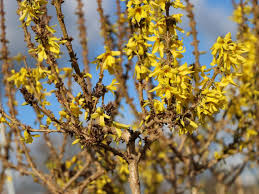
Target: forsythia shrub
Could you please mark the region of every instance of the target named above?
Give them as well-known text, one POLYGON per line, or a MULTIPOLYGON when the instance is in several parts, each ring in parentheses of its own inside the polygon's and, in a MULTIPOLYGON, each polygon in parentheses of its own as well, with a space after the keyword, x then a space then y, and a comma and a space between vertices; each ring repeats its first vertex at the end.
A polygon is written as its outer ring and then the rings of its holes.
POLYGON ((7 170, 14 169, 24 175, 33 177, 34 181, 44 185, 50 193, 125 193, 127 181, 132 193, 180 193, 186 191, 204 193, 206 189, 204 178, 208 171, 224 192, 231 191, 233 185, 239 189, 238 178, 247 166, 252 165, 258 166, 259 146, 258 136, 259 122, 259 24, 259 5, 257 0, 233 2, 235 8, 232 18, 238 25, 238 31, 236 39, 230 33, 218 38, 211 48, 212 60, 210 64, 201 64, 198 57, 203 53, 198 50, 198 43, 192 4, 186 0, 116 0, 117 20, 113 25, 104 14, 101 0, 97 0, 101 31, 104 41, 104 52, 99 54, 93 62, 88 60, 87 27, 84 20, 83 2, 79 0, 77 9, 79 38, 82 49, 83 64, 79 64, 78 59, 72 44, 73 37, 67 31, 68 25, 65 21, 68 16, 63 14, 62 8, 63 0, 17 0, 18 6, 17 11, 28 50, 28 56, 9 57, 5 28, 3 0, 1 0, 1 8, 2 50, 1 55, 3 80, 7 105, 2 105, 0 109, 2 128, 6 140, 0 158, 2 162, 0 188, 2 193, 4 183, 8 181, 7 170), (49 157, 45 164, 48 171, 42 171, 32 157, 28 144, 36 144, 41 140, 45 142, 49 152, 49 157), (192 35, 195 61, 191 64, 187 63, 184 41, 186 34, 192 35), (31 107, 36 117, 35 124, 30 125, 17 117, 31 107), (237 155, 243 158, 240 165, 232 166, 227 172, 222 166, 222 162, 237 155), (185 14, 189 18, 191 31, 187 32, 179 26, 185 14), (57 20, 55 26, 49 26, 54 20, 47 14, 51 6, 55 8, 57 20), (23 67, 14 69, 15 58, 23 62, 23 67), (52 138, 51 133, 58 133, 63 142, 56 141, 52 138), (82 148, 69 155, 68 150, 76 146, 82 148), (17 94, 22 94, 24 103, 16 102, 17 94), (64 55, 69 56, 69 62, 64 63, 60 61, 64 55), (33 65, 27 63, 27 58, 34 58, 33 65), (16 162, 9 159, 12 154, 16 156, 16 162), (26 106, 21 111, 16 108, 22 105, 26 106), (135 90, 129 87, 129 83, 135 86, 135 90), (229 137, 229 141, 225 141, 222 136, 229 137), (126 119, 121 118, 123 114, 127 115, 126 119), (57 29, 62 33, 58 37, 57 29), (133 117, 131 124, 129 114, 133 117), (109 84, 105 83, 109 77, 109 84))

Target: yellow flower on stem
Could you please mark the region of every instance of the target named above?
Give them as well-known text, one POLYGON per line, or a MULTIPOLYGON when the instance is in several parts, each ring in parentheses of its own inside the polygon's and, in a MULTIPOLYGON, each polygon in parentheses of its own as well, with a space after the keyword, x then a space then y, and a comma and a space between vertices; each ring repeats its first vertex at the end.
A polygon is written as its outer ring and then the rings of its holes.
POLYGON ((72 143, 72 145, 74 145, 80 142, 80 139, 75 139, 72 143))
POLYGON ((247 52, 247 50, 243 45, 239 43, 233 42, 231 37, 231 33, 228 33, 224 38, 220 37, 218 37, 217 42, 212 46, 211 51, 212 49, 213 60, 211 64, 212 66, 216 64, 220 67, 221 71, 222 71, 226 74, 230 74, 231 72, 231 66, 235 71, 237 68, 237 66, 239 66, 245 62, 246 60, 242 55, 242 54, 247 52))
POLYGON ((149 44, 147 43, 148 37, 144 37, 141 35, 134 34, 129 40, 127 44, 126 43, 126 48, 124 50, 129 59, 131 59, 135 54, 139 56, 141 56, 145 54, 148 48, 152 46, 152 44, 149 44))
POLYGON ((19 9, 17 11, 20 15, 20 16, 19 20, 22 21, 27 17, 25 24, 28 26, 33 19, 34 18, 38 19, 37 15, 41 15, 45 12, 40 11, 42 5, 44 5, 48 3, 46 0, 37 0, 29 1, 25 0, 21 2, 19 2, 19 9))
POLYGON ((148 16, 148 11, 150 8, 150 6, 146 5, 141 5, 143 6, 139 5, 143 2, 137 0, 133 4, 131 0, 127 5, 128 9, 128 16, 130 19, 131 17, 134 24, 137 20, 138 24, 142 18, 147 18, 148 16), (130 5, 134 4, 134 7, 133 7, 130 5))
POLYGON ((155 53, 159 50, 161 58, 165 57, 164 56, 164 44, 161 38, 156 36, 152 36, 154 37, 147 37, 146 39, 150 41, 155 41, 154 44, 152 51, 152 55, 153 54, 155 53))
POLYGON ((96 58, 98 60, 93 61, 93 63, 97 63, 97 70, 100 66, 102 71, 107 69, 108 70, 110 74, 114 74, 116 68, 118 68, 119 67, 115 64, 120 60, 119 58, 115 58, 115 56, 120 56, 121 52, 119 51, 110 51, 109 48, 105 47, 106 51, 106 52, 100 55, 96 58))
POLYGON ((204 115, 211 116, 219 111, 219 109, 223 109, 225 106, 227 102, 226 96, 224 95, 226 91, 222 91, 220 86, 217 84, 215 88, 211 89, 206 88, 206 89, 201 92, 202 99, 201 100, 201 101, 197 107, 197 113, 200 120, 202 120, 204 115))
POLYGON ((118 137, 120 138, 122 134, 121 128, 122 129, 129 129, 130 127, 130 125, 128 125, 121 123, 113 121, 112 124, 113 128, 114 126, 118 137))
POLYGON ((244 15, 249 15, 251 13, 252 9, 252 7, 247 5, 243 5, 241 8, 240 4, 234 11, 233 13, 232 20, 239 24, 241 24, 242 23, 244 19, 244 15))
POLYGON ((120 129, 129 129, 130 127, 130 125, 128 125, 114 121, 113 122, 113 126, 120 129))
POLYGON ((31 144, 33 141, 33 137, 40 137, 40 135, 39 134, 35 135, 31 135, 29 131, 28 133, 28 130, 25 130, 24 133, 24 138, 21 138, 21 141, 25 141, 23 142, 31 144))
POLYGON ((154 106, 154 107, 156 114, 163 112, 164 112, 165 108, 164 105, 164 101, 161 102, 161 101, 155 99, 153 100, 154 106))
POLYGON ((105 118, 108 119, 110 119, 110 116, 106 115, 102 109, 103 108, 98 107, 96 111, 91 116, 92 119, 99 119, 99 122, 100 126, 104 127, 105 125, 105 118))
POLYGON ((38 56, 38 61, 41 62, 45 59, 47 59, 47 55, 45 49, 42 44, 39 44, 37 48, 35 49, 30 49, 29 52, 30 53, 36 52, 38 56))
POLYGON ((107 91, 108 89, 114 96, 114 91, 118 90, 117 89, 116 85, 119 85, 121 83, 118 83, 116 79, 113 79, 111 84, 107 86, 106 87, 107 91))
POLYGON ((74 116, 79 117, 80 114, 82 114, 82 111, 80 111, 80 107, 75 104, 73 103, 75 102, 71 102, 70 104, 70 108, 71 112, 74 116))
POLYGON ((173 5, 174 8, 178 8, 183 9, 186 7, 179 1, 181 0, 175 0, 172 5, 173 5))
POLYGON ((148 74, 151 72, 148 67, 147 67, 143 65, 136 65, 135 67, 135 71, 134 75, 138 76, 137 77, 137 80, 141 80, 145 78, 145 77, 148 78, 148 74))

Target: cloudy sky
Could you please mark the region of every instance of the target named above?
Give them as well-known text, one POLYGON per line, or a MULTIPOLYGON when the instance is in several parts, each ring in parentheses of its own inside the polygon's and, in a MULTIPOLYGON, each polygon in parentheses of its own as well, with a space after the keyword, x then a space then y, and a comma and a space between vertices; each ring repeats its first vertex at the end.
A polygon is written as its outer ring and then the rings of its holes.
MULTIPOLYGON (((231 16, 232 12, 231 0, 192 0, 195 7, 194 12, 197 23, 198 37, 200 41, 200 50, 209 51, 209 49, 213 44, 218 36, 224 35, 228 32, 236 33, 236 27, 229 18, 231 16)), ((23 34, 16 12, 17 4, 15 0, 4 0, 6 11, 7 39, 10 41, 9 48, 11 55, 15 55, 19 52, 27 56, 27 51, 24 43, 23 34)), ((91 60, 102 52, 103 48, 102 44, 103 41, 99 34, 100 25, 99 22, 99 17, 96 11, 97 5, 95 0, 82 0, 85 4, 84 7, 86 18, 86 22, 88 30, 88 35, 90 60, 91 60)), ((70 35, 74 36, 73 46, 76 52, 80 54, 80 47, 78 43, 77 34, 78 36, 76 21, 77 19, 75 15, 76 5, 76 0, 65 0, 63 8, 66 22, 69 26, 68 30, 70 35)), ((39 189, 37 185, 31 183, 31 180, 26 177, 21 177, 17 174, 15 174, 15 186, 17 190, 19 187, 27 188, 27 193, 36 193, 39 189)), ((113 14, 116 10, 115 0, 103 0, 103 5, 105 14, 113 14)), ((209 65, 210 56, 208 54, 201 57, 201 63, 204 65, 209 65)), ((55 11, 52 7, 48 15, 53 15, 53 19, 52 23, 53 25, 57 23, 55 19, 55 11)), ((188 31, 188 19, 184 17, 182 25, 183 28, 188 31)), ((191 39, 187 38, 185 43, 188 50, 191 39)), ((31 118, 25 118, 25 120, 31 120, 31 118)))
MULTIPOLYGON (((231 0, 191 0, 195 7, 194 11, 196 20, 198 23, 199 38, 201 41, 201 47, 205 49, 210 48, 214 41, 216 40, 217 36, 226 34, 228 32, 235 32, 236 26, 230 21, 229 17, 232 12, 231 0)), ((6 9, 7 18, 7 35, 10 42, 10 49, 13 55, 19 52, 24 53, 26 51, 25 46, 23 39, 23 34, 16 12, 17 3, 13 0, 4 0, 6 9)), ((99 21, 99 17, 96 11, 97 5, 95 0, 82 0, 85 3, 84 8, 86 17, 86 21, 88 28, 88 38, 90 47, 96 47, 90 50, 90 55, 92 56, 98 53, 95 52, 102 43, 102 40, 99 35, 99 30, 100 26, 99 21)), ((65 13, 65 20, 69 26, 68 30, 70 34, 75 36, 78 35, 76 21, 77 19, 75 15, 76 5, 76 0, 65 0, 64 4, 63 9, 65 13)), ((103 0, 103 5, 105 14, 113 14, 116 10, 115 0, 103 0)), ((53 25, 57 23, 55 19, 55 11, 53 8, 49 10, 49 15, 54 16, 52 22, 53 25)), ((185 18, 183 21, 184 28, 188 27, 188 20, 185 18)), ((73 45, 76 49, 80 48, 76 39, 73 43, 73 45)))

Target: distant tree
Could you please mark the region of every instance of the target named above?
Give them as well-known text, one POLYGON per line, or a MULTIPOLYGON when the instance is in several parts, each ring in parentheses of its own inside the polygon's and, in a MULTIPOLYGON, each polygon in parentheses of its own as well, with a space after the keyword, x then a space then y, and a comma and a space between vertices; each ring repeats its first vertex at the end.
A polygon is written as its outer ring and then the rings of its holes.
POLYGON ((237 39, 233 40, 230 33, 218 38, 211 48, 212 60, 210 64, 201 64, 199 58, 202 53, 198 48, 199 44, 192 4, 187 0, 138 0, 116 1, 116 11, 117 19, 114 24, 104 13, 101 0, 97 0, 104 50, 94 61, 89 61, 87 35, 82 0, 77 0, 78 30, 82 53, 77 55, 72 45, 75 35, 70 35, 67 30, 71 25, 65 22, 69 15, 64 15, 62 9, 63 0, 17 0, 18 4, 17 14, 19 15, 29 56, 9 57, 6 34, 4 6, 1 0, 1 38, 2 48, 1 55, 4 92, 7 103, 0 108, 1 122, 8 128, 4 131, 6 142, 0 157, 2 165, 0 177, 0 193, 9 177, 5 173, 6 169, 14 169, 24 175, 33 177, 34 181, 43 185, 50 193, 125 193, 128 180, 131 193, 138 194, 143 190, 147 193, 181 193, 188 191, 195 193, 205 192, 208 173, 216 180, 215 188, 220 194, 231 190, 233 184, 240 192, 243 188, 238 178, 245 168, 252 168, 251 165, 258 166, 259 148, 258 132, 259 126, 259 8, 257 0, 233 2, 235 10, 232 18, 238 25, 237 39), (31 154, 28 144, 37 144, 39 137, 44 141, 49 152, 49 157, 45 162, 47 171, 42 171, 31 154), (24 97, 23 109, 33 110, 36 118, 35 124, 31 125, 18 118, 20 114, 25 116, 27 112, 19 112, 17 108, 21 106, 16 94, 20 94, 24 97), (183 41, 186 36, 191 34, 194 60, 190 65, 186 61, 192 54, 183 56, 186 51, 183 41), (186 33, 179 25, 184 14, 188 15, 190 31, 186 33), (237 155, 241 158, 241 165, 224 165, 224 161, 237 155), (47 13, 51 6, 56 10, 57 26, 50 26, 50 21, 55 22, 47 13), (52 133, 57 133, 64 139, 61 144, 50 138, 52 133), (18 70, 13 69, 14 60, 22 60, 23 66, 18 70), (81 146, 71 157, 66 154, 73 146, 81 146), (65 65, 61 60, 65 54, 71 59, 65 65), (35 59, 33 65, 27 63, 28 58, 35 59), (9 160, 12 154, 16 156, 16 161, 9 160), (61 31, 61 37, 57 37, 56 29, 61 31), (78 57, 82 58, 83 65, 79 64, 78 57), (90 71, 91 66, 96 67, 96 71, 90 71), (62 46, 67 50, 62 53, 62 46), (73 139, 72 146, 69 136, 73 139))

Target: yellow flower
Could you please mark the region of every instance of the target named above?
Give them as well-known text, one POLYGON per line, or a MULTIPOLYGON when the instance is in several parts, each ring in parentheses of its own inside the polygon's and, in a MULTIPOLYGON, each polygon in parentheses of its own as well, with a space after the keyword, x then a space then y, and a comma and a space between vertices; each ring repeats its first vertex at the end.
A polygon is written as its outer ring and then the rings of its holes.
POLYGON ((70 108, 71 112, 74 116, 79 117, 80 114, 82 114, 82 111, 80 111, 80 107, 74 104, 74 102, 71 102, 70 104, 70 108))
POLYGON ((246 135, 248 139, 252 136, 256 136, 258 133, 256 130, 252 129, 247 129, 246 135))
POLYGON ((222 78, 223 79, 219 82, 219 86, 224 87, 228 86, 226 85, 233 84, 231 85, 237 86, 237 85, 233 80, 232 74, 231 74, 227 76, 222 78))
MULTIPOLYGON (((41 62, 44 60, 42 59, 47 59, 47 55, 45 51, 45 49, 42 44, 39 44, 37 49, 35 50, 38 56, 38 61, 41 62)), ((30 49, 29 53, 31 51, 30 49)))
POLYGON ((143 6, 139 5, 143 2, 136 0, 138 1, 129 1, 128 5, 127 3, 128 11, 128 17, 131 18, 132 18, 132 22, 135 23, 136 23, 137 20, 138 24, 142 18, 147 18, 148 16, 148 12, 150 8, 148 5, 141 5, 143 6), (132 7, 132 4, 134 4, 134 7, 132 7))
POLYGON ((21 141, 25 141, 23 142, 31 144, 33 141, 33 137, 40 137, 40 135, 39 134, 35 135, 31 135, 30 132, 29 133, 26 129, 24 132, 24 138, 21 138, 21 141))
POLYGON ((113 126, 120 129, 126 129, 130 128, 130 125, 128 125, 114 121, 113 122, 113 126))
POLYGON ((161 38, 156 36, 152 37, 147 37, 146 39, 150 41, 155 41, 153 46, 152 53, 153 54, 157 52, 159 50, 161 58, 165 57, 164 56, 164 44, 161 38))
POLYGON ((94 112, 91 116, 92 119, 99 119, 99 122, 100 126, 104 127, 105 125, 105 118, 107 119, 111 119, 109 118, 111 117, 105 114, 104 113, 102 109, 103 108, 98 107, 95 112, 95 114, 94 112))
POLYGON ((59 111, 60 119, 62 120, 64 118, 69 118, 69 115, 63 110, 61 111, 59 111))
POLYGON ((28 79, 27 80, 28 73, 26 68, 21 68, 19 72, 15 72, 15 70, 11 70, 12 75, 6 80, 9 82, 13 81, 17 88, 18 88, 22 85, 26 83, 28 79))
POLYGON ((116 84, 117 85, 119 85, 119 83, 115 83, 118 81, 115 79, 113 79, 111 84, 107 86, 106 85, 106 89, 110 91, 110 93, 111 91, 113 95, 115 93, 113 92, 117 90, 116 84))
POLYGON ((107 69, 108 70, 110 74, 114 74, 116 68, 120 68, 115 64, 120 60, 119 58, 115 58, 115 56, 120 56, 120 51, 111 51, 106 47, 105 46, 106 52, 98 56, 96 61, 92 62, 95 63, 97 62, 97 70, 100 66, 102 71, 107 69))
POLYGON ((186 118, 180 118, 182 119, 178 118, 177 120, 179 121, 178 128, 179 126, 179 131, 178 131, 180 135, 185 134, 189 132, 189 133, 193 133, 194 130, 198 128, 198 124, 191 120, 191 119, 184 117, 186 118))
POLYGON ((175 0, 172 5, 173 5, 174 8, 179 8, 183 9, 186 7, 179 1, 181 0, 175 0))
POLYGON ((159 63, 157 66, 154 70, 149 76, 155 78, 159 83, 157 87, 153 88, 150 92, 156 91, 157 96, 161 97, 162 99, 165 98, 168 100, 169 104, 170 104, 172 96, 174 96, 179 99, 183 100, 187 98, 190 94, 191 84, 189 83, 190 77, 188 74, 194 73, 191 70, 192 67, 188 67, 186 63, 178 67, 174 68, 171 66, 167 65, 161 66, 159 63))
POLYGON ((243 64, 246 60, 242 55, 242 54, 247 52, 246 48, 241 44, 236 43, 232 41, 231 37, 231 33, 228 33, 224 38, 218 37, 217 41, 213 46, 211 49, 212 50, 213 60, 211 64, 212 65, 213 65, 217 64, 224 73, 229 74, 231 73, 231 66, 235 71, 239 65, 243 64))
POLYGON ((141 80, 145 78, 146 76, 147 78, 148 73, 152 72, 145 66, 143 65, 136 65, 135 68, 135 74, 133 74, 137 76, 137 80, 141 80))
POLYGON ((80 142, 80 139, 75 139, 72 143, 72 145, 76 144, 80 142))
POLYGON ((58 55, 60 52, 60 44, 59 46, 58 41, 61 39, 54 37, 49 37, 48 42, 48 50, 58 55))
POLYGON ((153 99, 154 107, 156 114, 163 112, 165 110, 164 105, 164 101, 161 102, 161 101, 155 99, 154 101, 153 99))
POLYGON ((12 57, 12 60, 16 60, 19 64, 22 62, 25 57, 26 56, 24 56, 20 53, 19 52, 16 56, 12 57))
POLYGON ((148 38, 141 35, 134 34, 133 37, 130 38, 127 44, 125 49, 124 50, 128 56, 129 60, 130 59, 132 58, 134 54, 141 56, 145 54, 149 46, 150 48, 152 45, 147 43, 148 38))
POLYGON ((41 43, 40 43, 36 49, 30 49, 29 52, 32 53, 36 53, 38 56, 38 61, 41 62, 45 59, 47 59, 47 57, 46 50, 50 51, 56 58, 59 58, 61 53, 60 50, 60 45, 58 44, 62 44, 66 42, 64 40, 60 41, 60 38, 57 38, 53 36, 48 38, 48 43, 45 48, 41 43))
POLYGON ((227 102, 226 96, 224 94, 225 92, 221 90, 221 87, 217 84, 216 83, 216 87, 212 89, 206 89, 201 92, 202 99, 198 106, 197 107, 197 111, 198 117, 202 120, 203 117, 201 116, 206 115, 211 116, 215 113, 219 111, 220 108, 224 108, 227 102))
POLYGON ((244 15, 241 14, 244 14, 249 15, 250 12, 251 14, 252 8, 250 6, 246 5, 246 7, 244 4, 242 8, 240 5, 234 10, 233 14, 232 19, 239 24, 241 24, 243 20, 244 15))
POLYGON ((27 17, 25 24, 28 26, 33 19, 34 18, 38 18, 37 16, 41 15, 45 12, 40 11, 41 6, 46 4, 49 3, 45 0, 37 0, 29 1, 25 0, 19 3, 19 7, 17 11, 20 15, 20 16, 19 20, 22 21, 27 17))
POLYGON ((214 155, 215 159, 219 160, 219 158, 220 160, 223 156, 221 152, 214 152, 214 155))
POLYGON ((0 117, 0 123, 7 123, 6 119, 4 117, 0 117))
MULTIPOLYGON (((29 52, 32 53, 36 53, 38 56, 38 61, 41 62, 45 59, 47 59, 47 51, 51 52, 52 56, 53 54, 55 58, 60 58, 60 53, 61 55, 60 48, 60 44, 63 44, 67 42, 66 40, 61 40, 61 39, 54 36, 47 36, 48 40, 46 44, 44 46, 39 38, 35 37, 36 41, 40 43, 39 44, 38 47, 34 49, 30 49, 29 52)), ((56 32, 53 28, 46 25, 46 29, 52 34, 56 32)))

